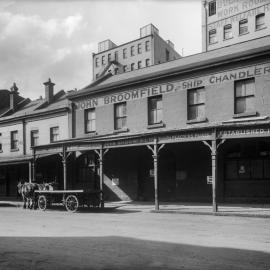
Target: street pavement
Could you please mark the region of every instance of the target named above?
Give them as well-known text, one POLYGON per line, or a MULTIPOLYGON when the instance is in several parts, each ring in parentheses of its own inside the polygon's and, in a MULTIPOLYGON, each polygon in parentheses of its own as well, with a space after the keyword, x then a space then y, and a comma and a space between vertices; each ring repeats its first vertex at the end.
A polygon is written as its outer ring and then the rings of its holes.
POLYGON ((121 204, 110 203, 105 210, 93 210, 83 209, 76 213, 66 212, 63 207, 55 207, 47 211, 31 210, 25 210, 20 207, 10 206, 0 206, 0 269, 95 269, 113 270, 118 269, 234 269, 256 270, 261 269, 269 269, 270 261, 270 219, 266 218, 183 214, 179 215, 169 212, 158 213, 150 212, 154 205, 127 204, 121 204))

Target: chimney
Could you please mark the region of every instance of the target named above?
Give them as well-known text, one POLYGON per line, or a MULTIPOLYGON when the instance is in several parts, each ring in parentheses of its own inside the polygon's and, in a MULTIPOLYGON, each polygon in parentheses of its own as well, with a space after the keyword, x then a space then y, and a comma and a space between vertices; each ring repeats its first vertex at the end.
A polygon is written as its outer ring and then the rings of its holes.
POLYGON ((45 87, 45 101, 48 101, 46 102, 51 103, 53 101, 54 91, 54 86, 55 84, 51 82, 51 81, 50 77, 47 82, 44 83, 45 87))
POLYGON ((16 100, 15 100, 17 95, 19 94, 18 89, 18 87, 17 87, 15 82, 14 82, 12 87, 10 89, 10 110, 15 110, 16 104, 16 100))

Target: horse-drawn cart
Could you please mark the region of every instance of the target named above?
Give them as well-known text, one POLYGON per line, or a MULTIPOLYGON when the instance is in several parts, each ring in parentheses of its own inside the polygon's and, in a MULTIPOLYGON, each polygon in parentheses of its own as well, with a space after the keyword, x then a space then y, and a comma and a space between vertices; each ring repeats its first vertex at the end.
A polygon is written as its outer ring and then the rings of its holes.
POLYGON ((58 204, 60 203, 64 205, 67 211, 76 212, 80 206, 85 207, 83 206, 92 207, 101 207, 101 199, 100 201, 102 191, 98 190, 61 190, 35 190, 35 199, 37 203, 40 210, 45 210, 53 204, 58 204))

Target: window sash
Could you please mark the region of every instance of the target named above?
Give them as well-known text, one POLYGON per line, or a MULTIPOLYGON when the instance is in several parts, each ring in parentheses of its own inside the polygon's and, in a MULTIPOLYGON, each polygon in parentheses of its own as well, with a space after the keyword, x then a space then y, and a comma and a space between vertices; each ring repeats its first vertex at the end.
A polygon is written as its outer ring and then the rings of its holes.
POLYGON ((140 61, 138 61, 138 68, 139 70, 142 66, 142 62, 140 61))
POLYGON ((134 56, 135 52, 135 47, 133 46, 131 46, 131 56, 134 56))
POLYGON ((216 13, 216 1, 213 1, 209 2, 208 9, 209 7, 209 16, 215 15, 216 13))
POLYGON ((89 109, 91 110, 87 110, 85 114, 86 117, 85 121, 86 121, 85 125, 86 129, 86 132, 92 132, 96 131, 96 116, 95 109, 89 109))
POLYGON ((248 112, 253 112, 255 108, 254 99, 254 95, 250 96, 240 97, 236 98, 235 103, 235 112, 236 114, 248 112))
POLYGON ((95 61, 96 67, 99 67, 99 58, 96 58, 95 61))
POLYGON ((253 79, 246 79, 248 80, 239 81, 235 82, 235 113, 238 114, 238 113, 253 112, 255 109, 255 80, 253 79))
POLYGON ((147 41, 145 43, 145 50, 148 51, 150 50, 150 43, 151 42, 147 41))
POLYGON ((59 140, 59 127, 55 127, 51 128, 51 142, 54 142, 59 140))
POLYGON ((162 123, 163 119, 163 110, 162 101, 162 97, 157 97, 153 98, 150 98, 149 101, 149 124, 155 124, 162 123))
POLYGON ((217 42, 217 37, 216 30, 210 30, 209 33, 209 44, 212 44, 217 42))
POLYGON ((38 131, 31 131, 31 146, 37 146, 39 142, 39 135, 38 131))
POLYGON ((188 90, 188 120, 201 119, 205 118, 205 91, 206 90, 203 88, 198 89, 188 90))
POLYGON ((124 59, 127 58, 127 49, 125 49, 127 48, 123 49, 123 57, 124 59))
POLYGON ((224 39, 229 39, 233 37, 232 30, 232 25, 231 24, 229 25, 224 26, 224 39))
POLYGON ((239 22, 239 33, 240 35, 244 34, 248 32, 248 21, 249 20, 245 19, 239 22))
POLYGON ((12 131, 11 134, 11 149, 18 149, 18 131, 12 131))
POLYGON ((140 43, 139 43, 137 48, 138 52, 138 54, 141 54, 142 52, 142 48, 140 43))
POLYGON ((260 29, 264 28, 265 24, 265 14, 260 14, 256 16, 256 30, 260 30, 260 29))
POLYGON ((126 127, 126 122, 127 117, 126 110, 126 103, 118 103, 120 104, 115 104, 115 129, 121 129, 126 127))

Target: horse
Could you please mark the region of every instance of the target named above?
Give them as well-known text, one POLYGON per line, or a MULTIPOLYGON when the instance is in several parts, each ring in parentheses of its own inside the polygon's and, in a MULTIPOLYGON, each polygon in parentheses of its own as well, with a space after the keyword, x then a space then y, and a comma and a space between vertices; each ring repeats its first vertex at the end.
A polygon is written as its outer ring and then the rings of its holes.
POLYGON ((41 184, 35 183, 25 182, 23 183, 19 182, 17 186, 18 192, 20 194, 21 194, 23 201, 23 208, 30 208, 28 209, 36 208, 36 202, 35 191, 38 190, 53 190, 53 185, 55 184, 54 182, 50 183, 45 183, 41 184))

